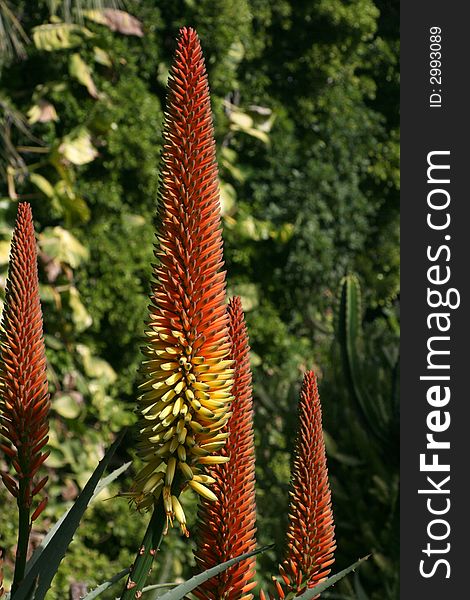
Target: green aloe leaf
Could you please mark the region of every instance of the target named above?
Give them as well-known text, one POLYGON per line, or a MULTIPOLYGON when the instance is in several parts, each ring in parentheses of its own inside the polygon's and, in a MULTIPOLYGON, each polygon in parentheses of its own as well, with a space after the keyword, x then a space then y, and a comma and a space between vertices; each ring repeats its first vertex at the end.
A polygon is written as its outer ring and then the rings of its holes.
POLYGON ((345 569, 334 575, 330 577, 325 581, 319 584, 314 587, 309 589, 299 596, 297 596, 292 600, 311 600, 323 592, 330 587, 336 584, 337 582, 356 569, 359 565, 370 557, 369 555, 360 559, 345 569))
MULTIPOLYGON (((64 516, 54 532, 49 538, 46 545, 38 557, 29 566, 29 570, 13 596, 11 600, 26 600, 30 598, 31 591, 36 584, 33 600, 44 600, 45 595, 49 588, 53 579, 88 505, 100 486, 100 480, 113 455, 123 438, 125 431, 123 431, 108 450, 74 504, 64 516)), ((99 490, 103 489, 104 479, 99 490)))
POLYGON ((96 588, 83 597, 82 600, 92 600, 96 598, 100 595, 115 583, 117 582, 130 572, 130 567, 128 567, 121 571, 108 580, 104 582, 96 588))
POLYGON ((229 560, 205 571, 204 572, 193 577, 184 583, 179 585, 170 591, 162 595, 159 600, 182 600, 184 596, 209 579, 215 576, 241 561, 263 552, 273 547, 273 545, 269 545, 229 560))
MULTIPOLYGON (((73 506, 66 511, 49 531, 40 544, 35 550, 26 566, 26 573, 30 572, 29 571, 39 558, 70 512, 73 506)), ((89 504, 99 495, 104 488, 105 488, 127 470, 132 463, 133 462, 129 461, 100 480, 89 502, 89 504)))

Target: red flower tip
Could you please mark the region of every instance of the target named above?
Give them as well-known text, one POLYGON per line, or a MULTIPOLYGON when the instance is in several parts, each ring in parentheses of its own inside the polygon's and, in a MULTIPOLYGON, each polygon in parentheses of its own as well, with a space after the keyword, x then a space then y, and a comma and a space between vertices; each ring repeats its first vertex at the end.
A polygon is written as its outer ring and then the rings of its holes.
POLYGON ((33 483, 34 477, 49 453, 41 452, 48 439, 48 414, 50 406, 47 380, 46 363, 38 280, 36 243, 31 208, 28 203, 20 203, 12 240, 4 310, 0 335, 0 434, 8 442, 0 446, 10 464, 16 472, 18 482, 6 472, 1 473, 2 480, 12 495, 18 498, 18 503, 30 508, 33 496, 41 489, 33 483))
MULTIPOLYGON (((232 347, 230 358, 235 361, 235 371, 232 392, 234 397, 232 408, 233 413, 223 433, 228 436, 227 442, 221 453, 230 458, 229 462, 211 467, 208 475, 214 479, 213 489, 218 500, 214 503, 203 499, 199 508, 195 558, 199 569, 203 571, 235 556, 252 551, 256 546, 255 531, 256 512, 255 497, 255 463, 253 422, 253 409, 248 337, 240 299, 236 297, 230 301, 228 306, 229 328, 232 347)), ((253 596, 250 592, 256 584, 254 580, 255 570, 255 557, 243 561, 201 585, 194 593, 200 600, 218 600, 222 598, 229 600, 250 600, 253 596)))

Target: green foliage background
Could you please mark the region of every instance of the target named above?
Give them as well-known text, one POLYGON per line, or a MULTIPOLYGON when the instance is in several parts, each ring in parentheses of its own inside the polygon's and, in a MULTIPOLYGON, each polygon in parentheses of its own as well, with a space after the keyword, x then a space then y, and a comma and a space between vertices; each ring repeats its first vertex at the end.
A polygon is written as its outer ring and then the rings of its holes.
MULTIPOLYGON (((356 577, 342 582, 330 597, 385 600, 398 598, 397 448, 395 439, 386 447, 372 439, 360 419, 342 362, 337 333, 338 293, 341 278, 350 271, 358 274, 363 294, 361 360, 365 385, 374 394, 388 394, 398 340, 398 1, 385 0, 128 0, 120 6, 141 21, 130 34, 100 23, 85 1, 80 14, 65 15, 62 2, 16 1, 14 12, 29 41, 23 40, 4 10, 1 0, 0 13, 7 36, 22 43, 21 57, 4 51, 0 63, 0 166, 3 183, 0 193, 0 284, 4 288, 9 241, 18 199, 32 202, 39 240, 43 307, 53 406, 51 444, 49 505, 35 532, 37 538, 77 494, 115 433, 124 425, 132 423, 136 373, 149 285, 166 79, 179 26, 195 25, 203 44, 211 87, 220 170, 229 293, 242 295, 252 344, 256 417, 259 543, 275 541, 276 548, 259 559, 258 579, 265 587, 282 556, 290 462, 296 427, 296 398, 303 371, 314 367, 320 380, 337 536, 336 571, 371 551, 373 556, 356 577)), ((48 597, 65 598, 71 581, 86 581, 91 587, 130 563, 145 526, 145 518, 129 512, 124 500, 111 500, 93 506, 48 597)), ((154 575, 155 582, 174 581, 191 573, 191 547, 172 531, 154 575)), ((7 575, 14 549, 14 505, 1 489, 0 545, 7 549, 7 575)), ((133 432, 127 436, 119 460, 127 458, 135 441, 133 432)))

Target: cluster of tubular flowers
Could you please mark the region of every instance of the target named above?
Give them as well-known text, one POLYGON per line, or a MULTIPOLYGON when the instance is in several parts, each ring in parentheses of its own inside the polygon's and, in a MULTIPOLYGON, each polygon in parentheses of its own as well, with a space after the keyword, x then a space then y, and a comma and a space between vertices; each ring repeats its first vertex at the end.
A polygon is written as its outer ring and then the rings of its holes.
MULTIPOLYGON (((231 357, 234 361, 235 373, 234 377, 232 415, 224 431, 229 435, 227 442, 221 453, 231 459, 226 463, 210 467, 210 475, 214 480, 213 489, 218 502, 211 502, 203 499, 199 507, 195 557, 198 568, 201 572, 215 566, 232 558, 254 550, 256 546, 255 461, 253 422, 253 407, 248 337, 240 298, 236 297, 231 300, 228 306, 230 321, 230 336, 232 343, 231 357)), ((249 600, 254 596, 249 593, 256 585, 254 580, 255 570, 255 558, 251 557, 231 567, 219 575, 200 585, 193 593, 201 600, 249 600)))
MULTIPOLYGON (((0 435, 7 443, 0 443, 0 447, 15 474, 1 471, 1 477, 6 487, 17 500, 19 507, 29 512, 32 506, 33 497, 41 491, 47 480, 47 476, 36 482, 37 472, 49 454, 43 450, 48 440, 48 415, 50 404, 48 389, 42 319, 38 283, 36 242, 31 209, 28 203, 20 203, 12 240, 5 301, 0 336, 0 435)), ((32 513, 31 521, 35 520, 43 510, 47 500, 43 499, 32 513)))
POLYGON ((180 32, 175 59, 169 75, 167 109, 164 126, 164 142, 158 215, 159 223, 155 253, 157 264, 154 268, 149 318, 146 329, 145 359, 141 368, 142 381, 137 411, 140 418, 140 438, 137 452, 145 465, 136 475, 130 494, 138 509, 150 509, 162 493, 168 522, 176 518, 187 536, 186 521, 178 496, 182 487, 189 486, 204 498, 215 500, 215 495, 208 487, 214 480, 204 472, 205 467, 227 461, 228 457, 216 454, 224 445, 228 434, 223 431, 230 415, 233 377, 225 293, 225 272, 220 270, 223 265, 218 179, 208 83, 200 43, 194 29, 184 28, 180 32))
MULTIPOLYGON (((299 423, 295 449, 290 493, 289 520, 287 535, 287 550, 285 558, 280 567, 281 582, 273 577, 275 592, 269 594, 271 599, 283 599, 290 593, 297 595, 307 588, 312 588, 326 579, 330 571, 329 567, 334 561, 335 540, 334 535, 334 526, 324 440, 323 436, 321 407, 316 378, 313 372, 309 371, 305 374, 301 390, 298 412, 299 423)), ((260 596, 261 600, 266 600, 265 594, 261 591, 260 596)))

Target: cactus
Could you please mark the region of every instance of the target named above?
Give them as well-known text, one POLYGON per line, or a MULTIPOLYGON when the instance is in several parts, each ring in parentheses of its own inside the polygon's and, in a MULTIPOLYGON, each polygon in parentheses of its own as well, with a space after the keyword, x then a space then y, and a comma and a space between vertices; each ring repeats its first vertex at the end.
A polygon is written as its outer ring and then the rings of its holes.
POLYGON ((337 338, 340 345, 343 369, 351 391, 351 395, 363 423, 366 428, 374 437, 385 451, 395 444, 398 431, 398 389, 399 361, 398 357, 392 362, 384 355, 377 367, 375 365, 379 356, 366 357, 363 340, 361 299, 361 291, 358 278, 354 274, 349 274, 341 280, 339 304, 337 319, 337 338))

